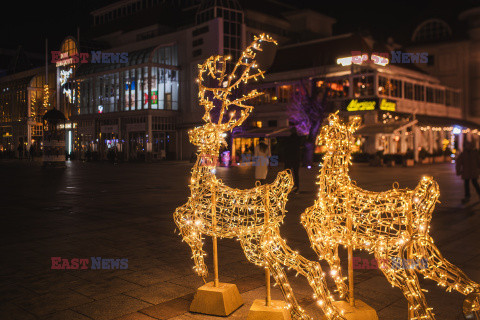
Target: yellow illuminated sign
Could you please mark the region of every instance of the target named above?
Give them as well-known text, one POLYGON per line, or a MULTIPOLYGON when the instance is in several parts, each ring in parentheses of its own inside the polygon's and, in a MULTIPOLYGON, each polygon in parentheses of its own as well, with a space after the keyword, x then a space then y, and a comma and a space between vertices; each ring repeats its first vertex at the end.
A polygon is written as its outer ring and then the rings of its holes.
POLYGON ((370 110, 374 110, 376 105, 376 101, 360 101, 360 102, 356 99, 352 99, 348 105, 347 107, 347 111, 359 111, 370 110))
POLYGON ((396 109, 396 103, 394 102, 390 102, 385 99, 382 99, 380 104, 380 108, 381 110, 390 111, 395 111, 396 109))

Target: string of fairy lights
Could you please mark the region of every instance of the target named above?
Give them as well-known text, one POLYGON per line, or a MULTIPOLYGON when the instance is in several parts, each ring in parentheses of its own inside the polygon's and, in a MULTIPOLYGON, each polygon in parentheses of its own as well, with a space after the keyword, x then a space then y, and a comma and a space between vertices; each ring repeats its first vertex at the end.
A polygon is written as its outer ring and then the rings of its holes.
POLYGON ((384 192, 371 192, 359 188, 349 176, 350 156, 354 132, 361 122, 358 116, 347 124, 343 123, 337 114, 330 114, 329 125, 323 127, 316 143, 326 145, 326 152, 317 182, 319 186, 318 198, 313 206, 307 209, 302 215, 301 220, 308 234, 313 248, 321 259, 326 259, 331 268, 331 273, 341 297, 347 297, 347 287, 342 276, 338 249, 339 245, 365 250, 375 254, 377 261, 386 261, 381 270, 392 285, 400 288, 409 303, 410 319, 434 319, 434 314, 428 306, 415 272, 422 274, 425 278, 432 279, 449 291, 454 290, 466 295, 479 290, 479 285, 471 280, 458 268, 444 259, 429 234, 432 213, 439 196, 438 184, 430 177, 423 177, 415 189, 399 189, 398 184, 394 184, 394 188, 384 192), (427 268, 409 268, 399 267, 394 264, 395 259, 427 259, 427 268))
POLYGON ((204 235, 215 238, 238 238, 248 260, 271 271, 276 283, 283 293, 293 319, 311 319, 298 304, 283 268, 293 269, 306 277, 314 291, 314 297, 329 319, 344 319, 333 305, 334 300, 328 290, 323 272, 318 262, 309 261, 290 248, 280 236, 279 226, 285 217, 285 207, 289 193, 293 186, 292 174, 288 171, 280 172, 274 182, 268 185, 258 185, 251 189, 241 190, 227 186, 215 176, 215 166, 221 145, 225 143, 226 133, 244 122, 254 108, 244 103, 262 94, 254 90, 236 99, 232 93, 240 84, 263 77, 264 71, 259 69, 255 60, 256 54, 261 51, 262 42, 277 43, 270 36, 263 34, 257 37, 243 52, 231 73, 227 73, 227 63, 230 57, 213 56, 200 65, 197 81, 199 89, 199 103, 205 110, 204 125, 189 131, 190 142, 198 147, 197 159, 193 168, 189 187, 191 192, 188 202, 175 210, 174 219, 183 239, 191 247, 195 273, 204 278, 209 274, 204 259, 206 254, 203 248, 204 235), (211 111, 221 102, 218 121, 212 121, 211 111), (230 106, 235 106, 241 110, 239 115, 234 111, 225 119, 230 106), (214 82, 216 87, 209 87, 204 81, 214 82), (265 218, 268 211, 268 222, 265 218))

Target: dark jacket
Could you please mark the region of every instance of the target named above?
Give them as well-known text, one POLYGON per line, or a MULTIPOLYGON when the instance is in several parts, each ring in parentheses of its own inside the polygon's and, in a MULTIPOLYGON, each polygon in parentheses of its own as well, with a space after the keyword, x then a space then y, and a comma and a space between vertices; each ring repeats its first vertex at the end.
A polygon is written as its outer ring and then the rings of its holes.
POLYGON ((285 164, 286 166, 293 165, 299 165, 301 160, 301 149, 302 139, 300 136, 296 135, 292 135, 286 139, 284 149, 284 158, 285 164))
POLYGON ((456 160, 456 169, 457 175, 461 175, 462 179, 477 179, 479 175, 480 171, 480 157, 478 151, 473 149, 465 149, 458 157, 456 160))

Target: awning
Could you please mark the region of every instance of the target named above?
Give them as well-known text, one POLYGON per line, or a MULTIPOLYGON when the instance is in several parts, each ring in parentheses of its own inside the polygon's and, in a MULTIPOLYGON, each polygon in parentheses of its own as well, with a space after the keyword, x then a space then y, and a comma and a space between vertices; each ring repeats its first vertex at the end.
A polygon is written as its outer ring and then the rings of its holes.
POLYGON ((417 124, 418 120, 408 121, 397 121, 390 123, 378 123, 365 125, 359 128, 354 134, 362 135, 389 134, 397 134, 399 131, 417 124))
POLYGON ((448 127, 459 126, 471 129, 480 129, 480 125, 476 123, 467 120, 450 118, 446 117, 442 117, 422 115, 417 115, 416 118, 420 125, 424 126, 439 127, 448 127))
POLYGON ((233 137, 236 138, 253 138, 262 137, 266 138, 281 137, 285 137, 290 136, 290 128, 288 127, 284 127, 280 128, 276 127, 274 128, 255 128, 243 131, 237 131, 233 133, 233 137))

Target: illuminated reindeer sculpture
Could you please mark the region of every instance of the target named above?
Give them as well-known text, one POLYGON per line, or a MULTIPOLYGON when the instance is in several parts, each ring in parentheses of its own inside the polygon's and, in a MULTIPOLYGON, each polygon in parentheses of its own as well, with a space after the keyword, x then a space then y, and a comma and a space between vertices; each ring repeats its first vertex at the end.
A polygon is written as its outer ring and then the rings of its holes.
MULTIPOLYGON (((200 104, 205 108, 206 112, 203 118, 206 124, 189 131, 190 142, 199 147, 196 163, 193 168, 190 186, 191 195, 187 203, 177 209, 173 215, 184 241, 191 247, 195 264, 194 272, 205 279, 208 274, 204 260, 203 235, 210 236, 216 242, 216 238, 238 238, 246 256, 249 261, 259 266, 268 267, 282 291, 293 319, 309 319, 297 302, 287 278, 283 267, 292 268, 307 278, 315 293, 317 299, 328 319, 343 319, 333 305, 333 299, 330 295, 319 263, 307 260, 289 248, 280 236, 279 227, 284 218, 287 197, 294 184, 290 171, 281 171, 272 184, 257 186, 251 189, 241 190, 228 187, 215 177, 215 163, 227 132, 243 123, 254 108, 243 103, 262 94, 254 90, 238 99, 232 98, 232 90, 236 89, 243 82, 263 76, 264 71, 259 70, 255 61, 256 52, 261 51, 262 41, 276 43, 270 36, 262 34, 253 41, 244 51, 230 74, 226 72, 228 57, 220 56, 211 57, 199 67, 198 83, 200 104), (221 103, 219 119, 216 123, 212 121, 210 111, 215 107, 214 102, 221 103), (235 112, 230 112, 227 122, 222 121, 230 106, 235 106, 241 110, 238 119, 235 112), (204 82, 207 75, 217 86, 208 88, 204 82), (240 77, 235 76, 239 71, 240 77)), ((214 276, 218 284, 218 273, 214 276)))
POLYGON ((318 179, 319 189, 318 198, 313 206, 307 209, 302 215, 301 220, 308 233, 312 246, 317 253, 320 259, 326 259, 331 268, 331 273, 342 296, 347 295, 347 286, 343 281, 338 253, 338 246, 342 245, 373 252, 377 261, 381 261, 380 269, 392 285, 401 289, 410 306, 411 319, 434 319, 434 315, 428 306, 419 284, 416 272, 436 281, 438 285, 446 287, 447 291, 456 290, 465 295, 478 290, 480 286, 468 278, 461 270, 444 259, 429 234, 430 222, 435 204, 439 196, 438 184, 430 177, 423 177, 414 190, 394 188, 384 192, 372 192, 361 189, 349 178, 349 168, 353 134, 360 124, 360 117, 347 124, 342 123, 337 114, 330 114, 329 124, 323 127, 316 143, 327 147, 318 179), (403 263, 406 258, 427 261, 426 265, 415 265, 407 266, 403 263))

